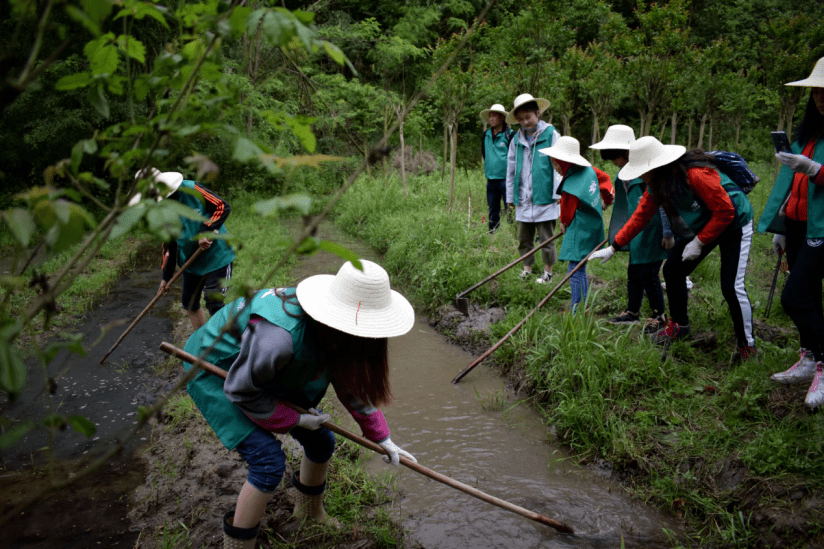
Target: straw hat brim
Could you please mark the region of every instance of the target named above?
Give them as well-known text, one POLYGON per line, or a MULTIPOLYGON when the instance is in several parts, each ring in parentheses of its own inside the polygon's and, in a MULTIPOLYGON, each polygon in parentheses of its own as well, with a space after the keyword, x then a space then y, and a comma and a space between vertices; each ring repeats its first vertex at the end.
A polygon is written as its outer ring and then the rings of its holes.
POLYGON ((624 142, 614 141, 605 139, 601 141, 593 144, 589 146, 590 149, 599 150, 611 149, 616 150, 629 150, 631 144, 624 142))
POLYGON ((803 80, 796 81, 784 84, 786 86, 809 87, 820 87, 824 88, 824 75, 820 75, 816 74, 803 80))
POLYGON ((549 148, 539 149, 538 152, 555 159, 575 164, 581 166, 591 166, 590 162, 586 160, 583 156, 574 154, 561 150, 556 147, 547 147, 549 148))
MULTIPOLYGON (((546 99, 542 98, 534 98, 531 100, 525 101, 523 104, 533 101, 537 103, 539 111, 538 112, 538 118, 548 109, 550 105, 550 101, 546 99)), ((515 117, 513 112, 522 105, 518 105, 513 107, 512 111, 506 115, 506 122, 511 125, 515 125, 519 123, 515 117)))
POLYGON ((663 145, 664 149, 661 154, 647 162, 636 163, 632 163, 632 159, 630 156, 630 162, 623 167, 618 173, 618 177, 625 181, 631 181, 652 170, 670 163, 684 155, 686 151, 686 147, 679 145, 663 145))
POLYGON ((488 117, 491 112, 495 112, 501 114, 505 117, 507 117, 509 113, 505 110, 489 109, 485 109, 480 112, 479 116, 483 122, 488 123, 488 117))
POLYGON ((326 325, 348 334, 360 337, 379 338, 400 336, 410 331, 414 324, 414 310, 411 304, 398 292, 391 290, 389 305, 383 309, 359 309, 341 301, 330 291, 335 275, 315 275, 302 281, 297 285, 296 292, 300 305, 309 316, 326 325))

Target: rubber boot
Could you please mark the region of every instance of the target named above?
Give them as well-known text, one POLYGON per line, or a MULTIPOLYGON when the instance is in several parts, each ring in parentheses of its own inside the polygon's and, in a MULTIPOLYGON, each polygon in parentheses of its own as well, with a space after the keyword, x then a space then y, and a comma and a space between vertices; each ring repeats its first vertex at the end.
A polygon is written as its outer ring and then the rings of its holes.
POLYGON ((254 549, 255 547, 260 525, 259 524, 251 528, 237 528, 232 525, 234 518, 235 510, 226 513, 223 520, 224 544, 224 549, 254 549))
POLYGON ((305 456, 301 460, 300 472, 293 472, 292 484, 297 490, 294 513, 294 517, 300 520, 308 520, 321 522, 335 526, 339 526, 339 522, 326 514, 323 504, 323 496, 326 486, 326 473, 329 465, 329 461, 322 463, 314 463, 305 456))

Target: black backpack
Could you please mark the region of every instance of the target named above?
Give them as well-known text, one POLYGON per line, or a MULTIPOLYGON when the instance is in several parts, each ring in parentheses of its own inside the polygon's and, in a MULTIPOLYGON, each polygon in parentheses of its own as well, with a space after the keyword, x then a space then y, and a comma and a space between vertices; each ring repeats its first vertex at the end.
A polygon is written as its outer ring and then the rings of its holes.
POLYGON ((743 193, 749 194, 760 180, 760 179, 748 166, 744 158, 740 155, 736 153, 727 151, 710 151, 706 153, 712 156, 715 167, 721 171, 733 181, 743 193))

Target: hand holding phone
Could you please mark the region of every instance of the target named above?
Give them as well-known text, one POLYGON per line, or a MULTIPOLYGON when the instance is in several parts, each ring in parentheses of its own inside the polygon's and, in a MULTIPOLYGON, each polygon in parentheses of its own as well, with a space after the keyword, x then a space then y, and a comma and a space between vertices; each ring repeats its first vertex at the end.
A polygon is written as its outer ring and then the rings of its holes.
POLYGON ((774 145, 776 153, 785 152, 792 153, 791 145, 785 131, 772 131, 771 135, 774 145))

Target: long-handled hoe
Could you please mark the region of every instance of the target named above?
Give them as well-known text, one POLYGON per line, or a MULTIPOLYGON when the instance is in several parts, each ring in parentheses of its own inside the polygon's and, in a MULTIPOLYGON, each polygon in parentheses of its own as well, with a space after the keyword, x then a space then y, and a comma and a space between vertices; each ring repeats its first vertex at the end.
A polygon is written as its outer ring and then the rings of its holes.
MULTIPOLYGON (((487 494, 473 487, 429 469, 406 458, 400 456, 400 463, 409 468, 432 479, 457 489, 479 499, 553 528, 562 533, 574 534, 573 529, 569 526, 511 503, 487 494)), ((195 356, 168 343, 163 342, 159 349, 221 378, 226 379, 226 371, 195 356)), ((377 444, 344 429, 330 422, 324 422, 323 426, 340 435, 358 444, 381 454, 385 454, 384 450, 377 444)), ((297 406, 287 402, 281 402, 299 413, 304 414, 309 413, 297 406)))
POLYGON ((513 335, 560 289, 572 276, 576 272, 588 261, 590 255, 600 249, 608 240, 604 240, 595 248, 571 271, 557 284, 549 294, 542 299, 536 307, 525 316, 523 320, 514 327, 501 339, 479 357, 470 364, 452 380, 453 385, 457 383, 470 371, 488 357, 513 335))
MULTIPOLYGON (((144 309, 128 327, 104 356, 100 359, 99 364, 103 364, 106 359, 119 345, 132 330, 136 325, 152 308, 161 297, 165 294, 168 289, 199 256, 203 252, 204 248, 199 247, 193 254, 173 276, 166 285, 164 291, 157 294, 144 309)), ((169 258, 170 261, 175 258, 169 258)))
POLYGON ((774 270, 774 273, 770 289, 767 303, 765 313, 765 318, 769 319, 773 299, 776 288, 777 278, 781 265, 783 254, 779 252, 778 256, 778 260, 774 270))
POLYGON ((521 262, 552 242, 562 235, 560 232, 544 241, 528 252, 507 265, 466 290, 458 294, 455 299, 455 308, 459 311, 468 317, 468 301, 464 296, 521 262))

